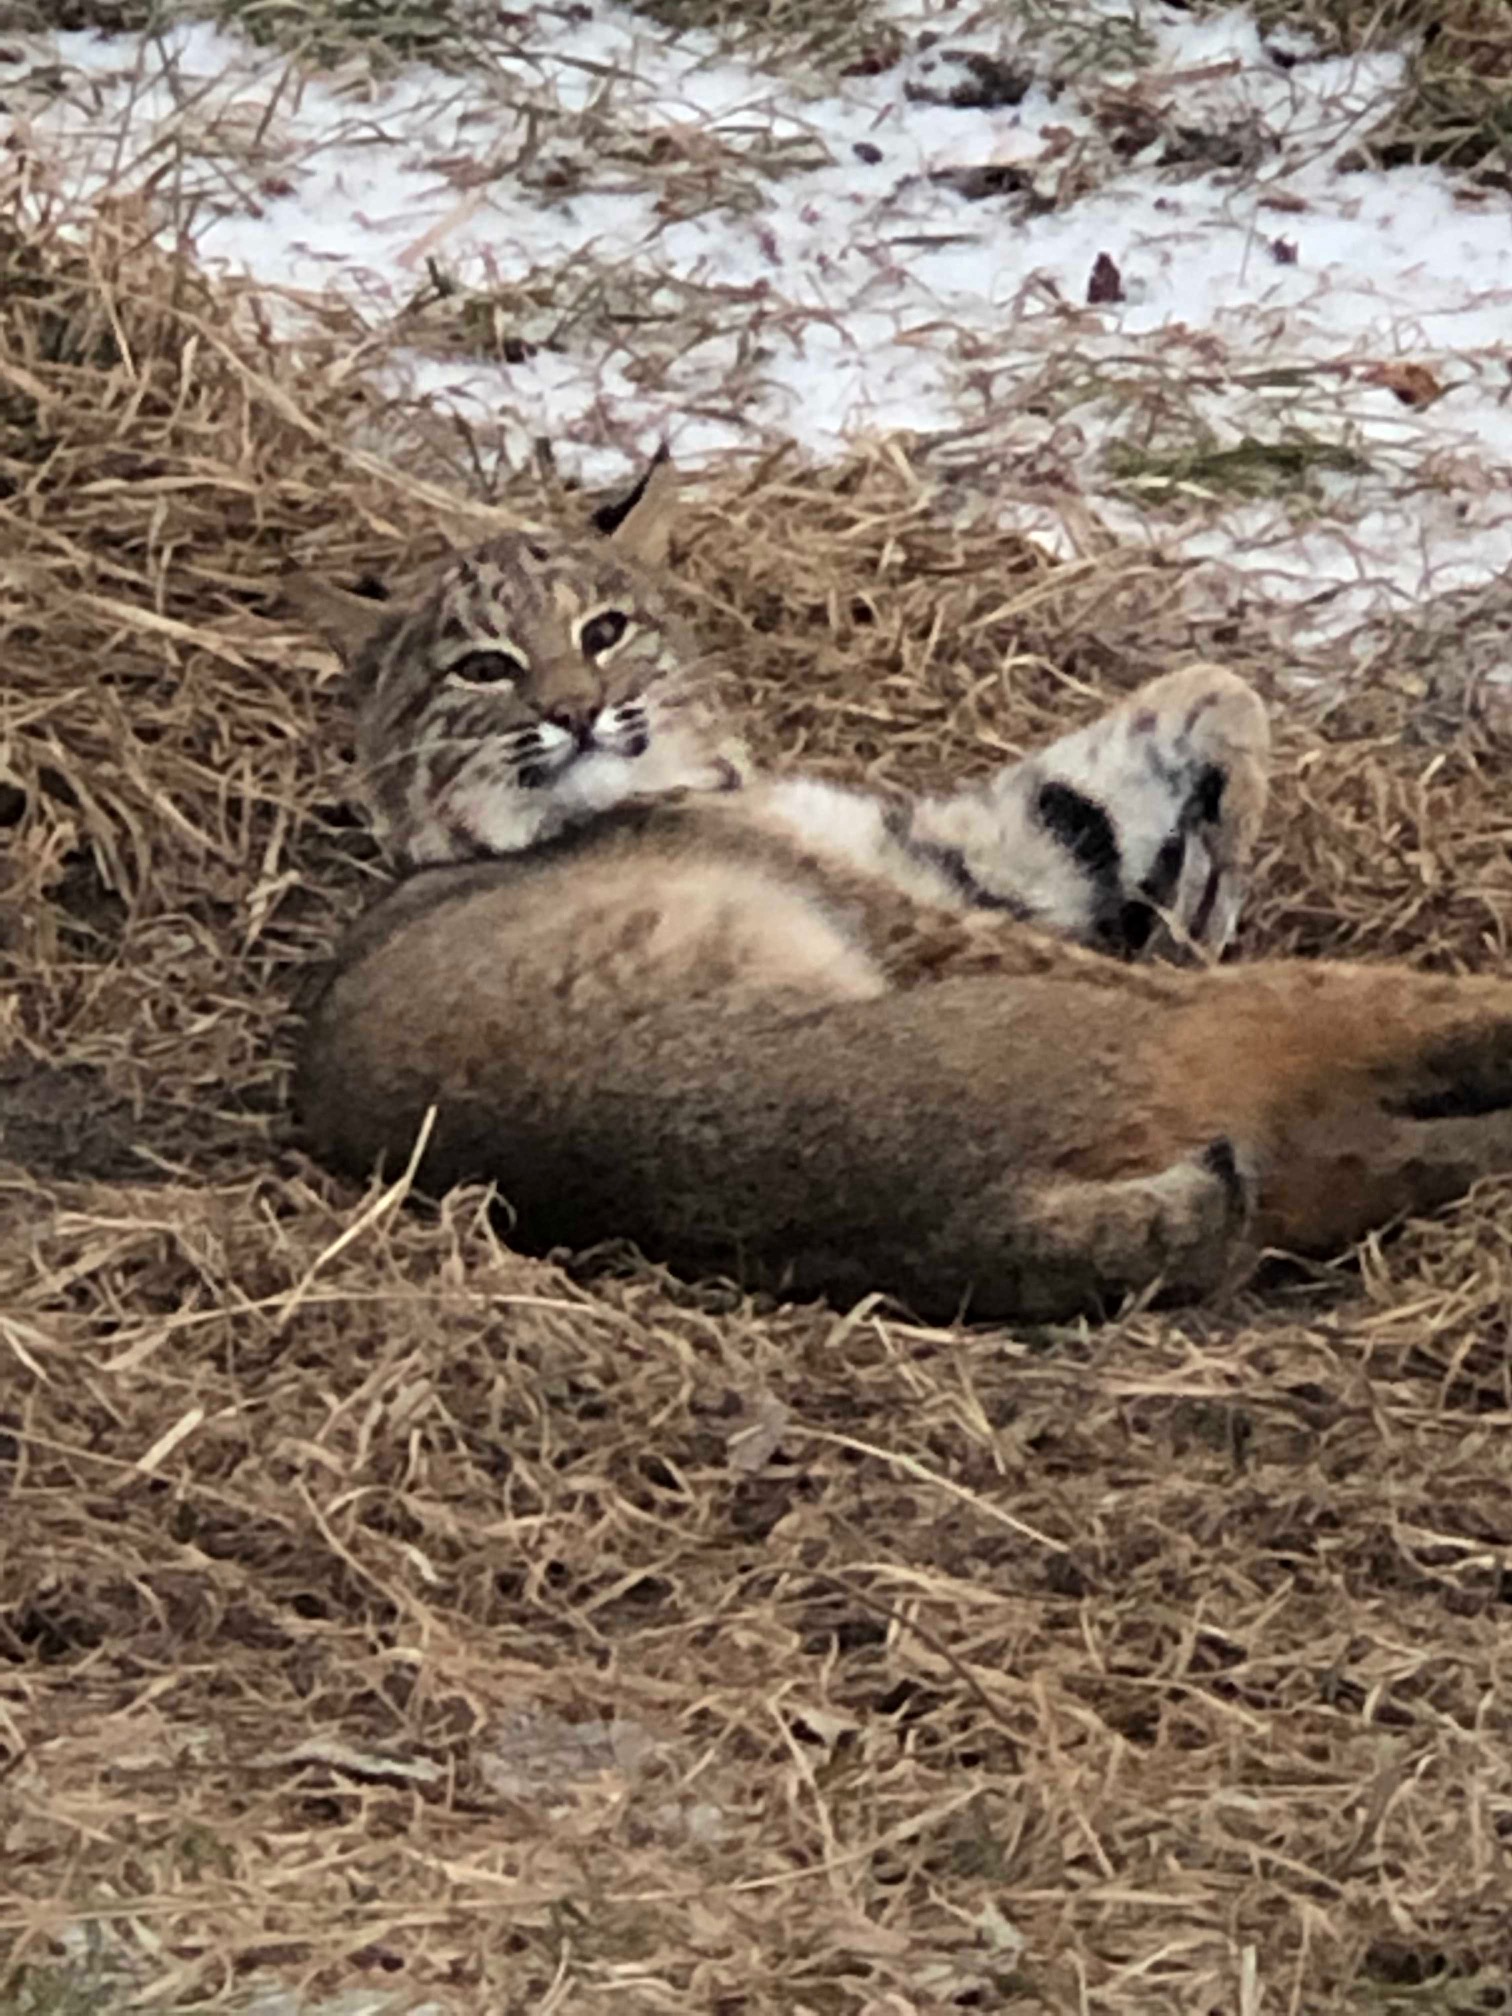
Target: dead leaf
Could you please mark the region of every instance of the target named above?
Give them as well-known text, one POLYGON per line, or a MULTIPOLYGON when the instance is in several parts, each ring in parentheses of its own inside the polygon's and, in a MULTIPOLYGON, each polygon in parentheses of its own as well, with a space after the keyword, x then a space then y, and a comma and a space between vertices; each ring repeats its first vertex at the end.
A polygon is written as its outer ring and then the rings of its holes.
POLYGON ((1369 367, 1361 374, 1365 381, 1387 387, 1403 405, 1415 408, 1425 407, 1441 397, 1445 389, 1432 371, 1426 366, 1408 361, 1394 360, 1369 367))
POLYGON ((1109 254, 1101 251, 1094 262, 1087 290, 1087 300, 1090 305, 1114 304, 1123 302, 1126 298, 1120 270, 1109 254))

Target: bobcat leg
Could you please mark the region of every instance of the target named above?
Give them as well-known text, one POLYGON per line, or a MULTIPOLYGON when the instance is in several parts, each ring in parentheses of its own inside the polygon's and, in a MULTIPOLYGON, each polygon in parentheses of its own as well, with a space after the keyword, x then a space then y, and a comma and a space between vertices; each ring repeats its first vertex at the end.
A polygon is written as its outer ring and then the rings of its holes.
MULTIPOLYGON (((1267 712, 1257 692, 1238 676, 1217 667, 1199 665, 1151 680, 1099 721, 1045 749, 1034 761, 1052 787, 1084 797, 1107 812, 1118 845, 1126 934, 1137 938, 1141 905, 1151 923, 1162 923, 1177 947, 1185 938, 1215 957, 1226 947, 1237 922, 1268 796, 1270 748, 1267 712)), ((1075 806, 1065 816, 1074 824, 1075 806)))
MULTIPOLYGON (((974 1255, 972 1313, 989 1316, 1010 1311, 1031 1319, 1054 1320, 1078 1313, 1109 1313, 1128 1297, 1158 1287, 1189 1300, 1240 1280, 1255 1258, 1251 1237, 1255 1184, 1228 1140, 1222 1139, 1152 1175, 1116 1180, 1062 1180, 1014 1194, 1011 1229, 1004 1253, 996 1256, 974 1255)), ((960 1278, 962 1255, 956 1255, 953 1272, 960 1278)))
POLYGON ((821 1234, 811 1246, 795 1228, 780 1266, 765 1271, 788 1292, 858 1295, 885 1284, 925 1318, 1051 1322, 1110 1315, 1132 1296, 1158 1291, 1178 1300, 1195 1300, 1243 1279, 1260 1251, 1253 1237, 1256 1183, 1228 1140, 1221 1139, 1152 1173, 1123 1178, 1087 1179, 1016 1171, 999 1177, 946 1210, 922 1240, 900 1226, 885 1242, 858 1231, 842 1256, 821 1234))
POLYGON ((1264 703, 1245 681, 1219 667, 1194 667, 1155 679, 1099 719, 998 774, 986 787, 920 803, 909 836, 916 850, 958 863, 957 879, 986 907, 1004 908, 1083 944, 1122 956, 1191 944, 1214 958, 1226 947, 1237 921, 1269 790, 1269 727, 1264 703))
POLYGON ((1276 1181, 1266 1186, 1256 1235, 1263 1244, 1290 1251, 1323 1254, 1340 1251, 1396 1219, 1429 1213, 1465 1195, 1477 1181, 1492 1175, 1512 1173, 1512 1115, 1512 1111, 1461 1120, 1399 1123, 1368 1130, 1356 1123, 1340 1140, 1300 1129, 1283 1145, 1276 1181))

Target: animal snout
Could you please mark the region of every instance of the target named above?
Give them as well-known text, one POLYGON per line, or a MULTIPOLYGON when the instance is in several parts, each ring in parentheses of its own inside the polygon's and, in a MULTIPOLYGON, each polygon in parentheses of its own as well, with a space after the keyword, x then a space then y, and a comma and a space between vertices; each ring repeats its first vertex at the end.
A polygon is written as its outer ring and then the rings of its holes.
POLYGON ((556 701, 546 711, 545 719, 552 725, 569 734, 580 748, 586 748, 593 741, 596 721, 600 710, 596 697, 585 695, 556 701))

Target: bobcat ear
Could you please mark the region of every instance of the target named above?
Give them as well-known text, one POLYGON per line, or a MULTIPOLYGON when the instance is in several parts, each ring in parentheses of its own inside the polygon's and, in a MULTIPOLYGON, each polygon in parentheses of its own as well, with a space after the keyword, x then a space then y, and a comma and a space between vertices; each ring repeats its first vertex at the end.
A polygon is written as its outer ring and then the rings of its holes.
POLYGON ((628 556, 656 567, 666 562, 678 482, 664 441, 634 488, 623 498, 601 506, 594 514, 594 526, 628 556))
POLYGON ((385 624, 392 620, 394 610, 385 590, 373 595, 348 592, 303 571, 283 577, 281 600, 339 653, 347 664, 352 664, 385 624))

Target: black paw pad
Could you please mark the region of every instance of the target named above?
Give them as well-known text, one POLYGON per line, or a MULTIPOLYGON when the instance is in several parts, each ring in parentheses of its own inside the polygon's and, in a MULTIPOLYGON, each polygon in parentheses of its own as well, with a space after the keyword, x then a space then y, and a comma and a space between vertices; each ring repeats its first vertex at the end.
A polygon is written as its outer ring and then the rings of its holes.
POLYGON ((1144 950, 1152 935, 1158 920, 1156 910, 1147 901, 1133 900, 1122 904, 1115 919, 1104 933, 1106 949, 1117 956, 1134 957, 1144 950))

